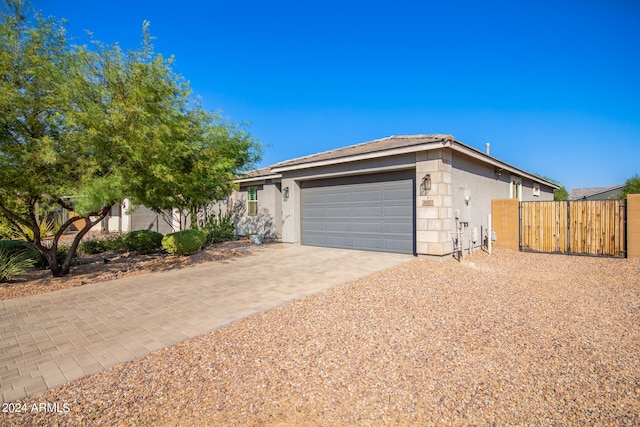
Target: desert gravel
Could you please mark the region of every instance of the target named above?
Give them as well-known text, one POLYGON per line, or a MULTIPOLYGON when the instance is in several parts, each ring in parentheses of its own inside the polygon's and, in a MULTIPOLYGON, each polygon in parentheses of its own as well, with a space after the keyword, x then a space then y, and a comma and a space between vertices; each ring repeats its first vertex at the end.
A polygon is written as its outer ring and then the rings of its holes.
POLYGON ((461 262, 417 260, 291 303, 103 372, 14 403, 24 406, 26 413, 0 413, 0 425, 308 425, 640 425, 640 260, 608 259, 536 254, 499 250, 492 256, 479 252, 461 262))

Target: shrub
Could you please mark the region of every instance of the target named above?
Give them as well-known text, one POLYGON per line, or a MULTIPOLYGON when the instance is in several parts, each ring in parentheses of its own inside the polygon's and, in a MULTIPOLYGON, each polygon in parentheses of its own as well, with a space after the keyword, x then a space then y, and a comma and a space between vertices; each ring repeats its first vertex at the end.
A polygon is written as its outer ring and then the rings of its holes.
POLYGON ((90 255, 95 254, 101 253, 114 250, 123 249, 125 248, 121 237, 111 237, 104 239, 98 239, 84 240, 79 244, 79 249, 82 253, 90 255))
MULTIPOLYGON (((56 252, 57 256, 57 260, 58 264, 62 264, 67 256, 70 250, 70 246, 64 245, 59 245, 56 252)), ((77 255, 77 250, 73 255, 74 259, 77 255)))
POLYGON ((33 261, 33 266, 40 268, 45 268, 48 266, 48 262, 43 254, 38 250, 26 241, 22 240, 0 240, 0 250, 4 250, 8 256, 20 253, 25 253, 27 258, 33 261))
POLYGON ((234 231, 235 233, 235 226, 232 221, 230 215, 224 216, 218 216, 210 215, 202 225, 201 229, 206 235, 206 244, 210 244, 215 243, 232 240, 235 238, 234 231))
POLYGON ((0 282, 5 282, 33 267, 35 262, 26 249, 14 251, 9 250, 5 247, 0 247, 0 282))
POLYGON ((124 247, 129 251, 136 251, 142 253, 148 253, 158 249, 162 246, 163 237, 161 233, 149 230, 138 230, 127 233, 123 236, 121 240, 124 247))
POLYGON ((78 247, 79 251, 85 254, 89 255, 96 254, 104 252, 103 247, 100 240, 85 240, 80 243, 78 247))
POLYGON ((192 229, 177 232, 166 235, 162 240, 162 247, 170 253, 174 253, 182 256, 190 254, 199 250, 203 246, 207 239, 206 234, 201 231, 192 229))

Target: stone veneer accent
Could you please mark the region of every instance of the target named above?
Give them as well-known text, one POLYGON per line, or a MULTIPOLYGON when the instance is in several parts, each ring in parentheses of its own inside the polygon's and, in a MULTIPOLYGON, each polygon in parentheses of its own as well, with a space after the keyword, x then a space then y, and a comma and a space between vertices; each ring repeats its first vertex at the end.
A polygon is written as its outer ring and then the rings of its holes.
POLYGON ((453 221, 452 174, 452 150, 447 148, 416 153, 416 251, 418 255, 427 255, 442 256, 450 254, 453 250, 453 246, 451 234, 454 228, 453 221), (425 174, 430 174, 432 183, 430 191, 424 196, 420 196, 420 185, 425 174))

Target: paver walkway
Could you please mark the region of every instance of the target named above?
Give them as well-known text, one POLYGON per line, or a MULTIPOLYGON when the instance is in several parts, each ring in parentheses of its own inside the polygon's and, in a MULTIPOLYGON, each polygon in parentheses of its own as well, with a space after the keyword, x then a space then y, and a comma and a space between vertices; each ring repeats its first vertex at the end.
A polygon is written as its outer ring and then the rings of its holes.
POLYGON ((251 255, 178 269, 83 286, 35 296, 0 301, 0 390, 3 402, 13 401, 140 357, 176 343, 294 300, 411 260, 411 256, 405 255, 322 248, 294 245, 253 246, 251 255))

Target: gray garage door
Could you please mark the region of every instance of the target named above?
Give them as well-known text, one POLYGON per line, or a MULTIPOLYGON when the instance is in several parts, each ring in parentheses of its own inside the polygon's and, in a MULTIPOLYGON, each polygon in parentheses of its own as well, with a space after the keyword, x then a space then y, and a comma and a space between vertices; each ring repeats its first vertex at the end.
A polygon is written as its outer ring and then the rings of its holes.
POLYGON ((391 173, 325 180, 302 182, 302 244, 308 245, 414 254, 414 172, 410 170, 391 173))

